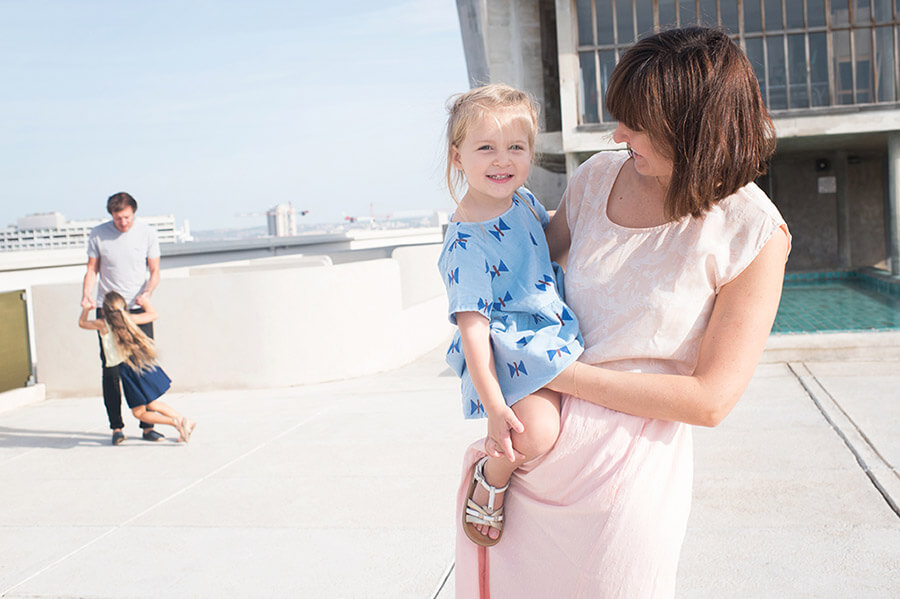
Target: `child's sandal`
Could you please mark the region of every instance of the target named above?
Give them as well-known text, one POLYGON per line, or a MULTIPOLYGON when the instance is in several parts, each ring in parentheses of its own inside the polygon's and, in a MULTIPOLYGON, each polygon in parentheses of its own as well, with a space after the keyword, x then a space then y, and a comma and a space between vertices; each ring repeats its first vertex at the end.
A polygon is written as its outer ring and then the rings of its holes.
POLYGON ((190 440, 190 435, 192 428, 188 428, 190 421, 183 417, 179 418, 175 418, 175 426, 178 431, 180 436, 179 441, 186 443, 190 440))
POLYGON ((496 494, 504 492, 508 489, 509 484, 499 488, 490 485, 486 480, 484 474, 484 465, 488 457, 484 457, 475 464, 473 475, 468 488, 466 509, 463 515, 463 525, 466 536, 476 544, 485 547, 490 547, 495 545, 499 542, 502 535, 504 515, 504 506, 494 509, 496 494), (479 484, 489 492, 489 498, 487 506, 481 506, 472 499, 475 487, 479 484), (494 539, 478 531, 475 525, 482 525, 497 529, 501 533, 494 539))

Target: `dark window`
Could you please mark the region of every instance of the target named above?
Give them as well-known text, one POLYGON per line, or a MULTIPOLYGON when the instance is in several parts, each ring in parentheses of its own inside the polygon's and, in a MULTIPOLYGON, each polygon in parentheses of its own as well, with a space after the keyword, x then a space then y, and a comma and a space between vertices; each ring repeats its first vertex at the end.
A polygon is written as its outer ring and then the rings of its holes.
POLYGON ((581 78, 579 115, 581 124, 611 122, 603 107, 603 95, 610 72, 618 57, 634 40, 656 27, 684 26, 693 23, 723 27, 744 48, 754 67, 764 99, 771 110, 805 110, 852 104, 900 103, 900 49, 900 0, 733 0, 577 0, 578 50, 581 78))

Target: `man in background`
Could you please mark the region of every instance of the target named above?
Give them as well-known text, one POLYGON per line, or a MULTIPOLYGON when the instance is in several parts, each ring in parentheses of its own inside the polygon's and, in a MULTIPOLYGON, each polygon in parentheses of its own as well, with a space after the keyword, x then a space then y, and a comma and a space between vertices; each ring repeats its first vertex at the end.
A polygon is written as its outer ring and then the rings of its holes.
MULTIPOLYGON (((107 210, 113 219, 92 229, 87 246, 88 259, 81 304, 83 308, 96 308, 96 318, 102 318, 101 302, 108 291, 116 291, 124 297, 131 313, 143 313, 142 300, 148 299, 158 284, 160 276, 160 248, 156 231, 146 224, 135 222, 137 203, 129 193, 121 192, 108 197, 107 210), (97 287, 96 297, 91 296, 95 283, 97 287)), ((121 391, 118 365, 107 367, 102 341, 100 347, 103 396, 112 435, 112 444, 118 445, 125 439, 121 408, 121 391)), ((153 425, 141 422, 143 440, 160 441, 165 437, 153 429, 153 425)), ((149 337, 153 339, 153 323, 138 325, 149 337)))

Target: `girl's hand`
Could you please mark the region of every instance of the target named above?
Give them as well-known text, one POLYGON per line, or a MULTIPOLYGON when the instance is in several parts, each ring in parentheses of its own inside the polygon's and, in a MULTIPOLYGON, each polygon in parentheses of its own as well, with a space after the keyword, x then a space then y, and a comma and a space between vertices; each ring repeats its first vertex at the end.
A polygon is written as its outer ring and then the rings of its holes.
POLYGON ((520 434, 526 429, 509 406, 503 405, 499 411, 488 413, 488 433, 485 443, 485 451, 489 456, 497 458, 506 457, 510 462, 514 462, 518 459, 524 458, 524 455, 516 451, 513 447, 510 430, 514 430, 520 434))

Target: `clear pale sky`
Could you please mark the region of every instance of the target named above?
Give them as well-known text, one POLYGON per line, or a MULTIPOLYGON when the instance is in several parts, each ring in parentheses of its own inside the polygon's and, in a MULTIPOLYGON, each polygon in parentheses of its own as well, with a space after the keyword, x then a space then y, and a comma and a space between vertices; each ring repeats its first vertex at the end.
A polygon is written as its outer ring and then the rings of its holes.
POLYGON ((301 222, 337 221, 348 215, 397 214, 407 211, 451 208, 442 181, 442 137, 447 97, 468 87, 455 0, 346 0, 339 2, 297 0, 0 0, 0 228, 29 213, 60 211, 69 219, 105 218, 105 199, 116 191, 129 191, 139 202, 139 215, 174 214, 179 225, 186 218, 194 230, 265 225, 265 217, 237 217, 239 213, 261 212, 282 201, 311 212, 301 222))

